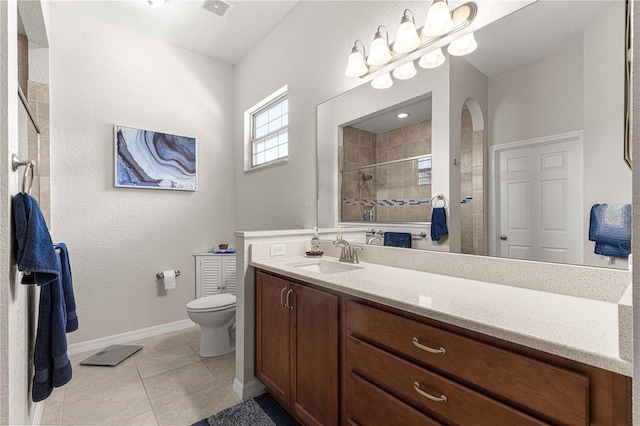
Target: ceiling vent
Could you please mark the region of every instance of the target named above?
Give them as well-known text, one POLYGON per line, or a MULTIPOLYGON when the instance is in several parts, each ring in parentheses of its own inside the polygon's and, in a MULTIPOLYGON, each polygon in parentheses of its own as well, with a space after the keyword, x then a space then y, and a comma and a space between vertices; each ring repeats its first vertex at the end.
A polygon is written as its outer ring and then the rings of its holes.
POLYGON ((230 4, 223 1, 217 0, 205 0, 202 5, 202 8, 215 14, 223 17, 230 7, 230 4))

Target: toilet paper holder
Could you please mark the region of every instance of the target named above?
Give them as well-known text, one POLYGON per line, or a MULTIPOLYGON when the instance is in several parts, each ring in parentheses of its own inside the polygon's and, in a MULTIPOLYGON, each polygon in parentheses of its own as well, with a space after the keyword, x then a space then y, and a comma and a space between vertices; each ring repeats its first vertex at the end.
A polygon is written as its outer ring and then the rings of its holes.
MULTIPOLYGON (((156 274, 156 278, 159 279, 164 279, 164 275, 163 272, 157 272, 156 274)), ((180 272, 179 270, 175 270, 175 277, 180 276, 180 272)))

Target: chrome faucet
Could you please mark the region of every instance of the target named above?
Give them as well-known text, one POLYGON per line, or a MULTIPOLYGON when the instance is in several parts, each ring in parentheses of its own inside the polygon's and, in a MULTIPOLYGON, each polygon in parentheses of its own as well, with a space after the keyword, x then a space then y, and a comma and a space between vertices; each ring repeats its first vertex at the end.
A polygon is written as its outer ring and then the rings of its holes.
POLYGON ((339 260, 340 262, 355 263, 359 263, 359 262, 356 250, 362 250, 362 247, 353 247, 346 241, 342 239, 334 240, 332 245, 336 246, 341 247, 341 254, 339 260))

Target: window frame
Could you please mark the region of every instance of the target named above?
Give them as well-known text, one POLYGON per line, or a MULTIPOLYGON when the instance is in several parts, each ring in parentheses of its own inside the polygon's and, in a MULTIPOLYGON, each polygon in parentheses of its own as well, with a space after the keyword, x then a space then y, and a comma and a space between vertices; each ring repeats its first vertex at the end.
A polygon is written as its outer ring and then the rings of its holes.
MULTIPOLYGON (((288 162, 289 152, 289 125, 288 86, 287 84, 244 112, 244 116, 245 132, 245 172, 248 172, 284 162, 288 162), (278 136, 283 131, 287 133, 286 150, 286 155, 267 161, 258 164, 254 164, 255 144, 261 140, 266 144, 268 138, 274 135, 278 136), (255 136, 257 130, 256 121, 258 116, 284 101, 287 101, 287 124, 263 135, 257 138, 255 136)), ((279 144, 276 139, 276 148, 285 144, 279 144)), ((261 152, 266 153, 267 149, 265 147, 261 152)), ((279 114, 281 118, 285 114, 279 114)))

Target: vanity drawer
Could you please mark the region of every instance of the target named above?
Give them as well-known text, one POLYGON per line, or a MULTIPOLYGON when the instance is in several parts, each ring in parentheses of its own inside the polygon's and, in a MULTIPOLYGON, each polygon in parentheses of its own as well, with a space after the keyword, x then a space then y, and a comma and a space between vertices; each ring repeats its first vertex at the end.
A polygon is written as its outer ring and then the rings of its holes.
POLYGON ((347 364, 353 371, 395 394, 419 408, 434 413, 434 417, 445 419, 455 424, 492 425, 513 425, 526 426, 547 424, 532 417, 412 363, 350 336, 347 341, 347 364))
POLYGON ((394 352, 430 366, 482 389, 540 413, 556 421, 570 425, 587 425, 589 421, 589 381, 586 376, 483 343, 416 321, 361 304, 349 301, 347 305, 347 328, 349 334, 389 349, 394 352), (439 352, 442 347, 446 353, 430 353, 427 347, 439 352))
POLYGON ((346 384, 347 406, 347 424, 363 426, 388 426, 392 420, 394 424, 406 426, 437 426, 441 424, 397 399, 360 377, 352 373, 347 376, 346 384))

